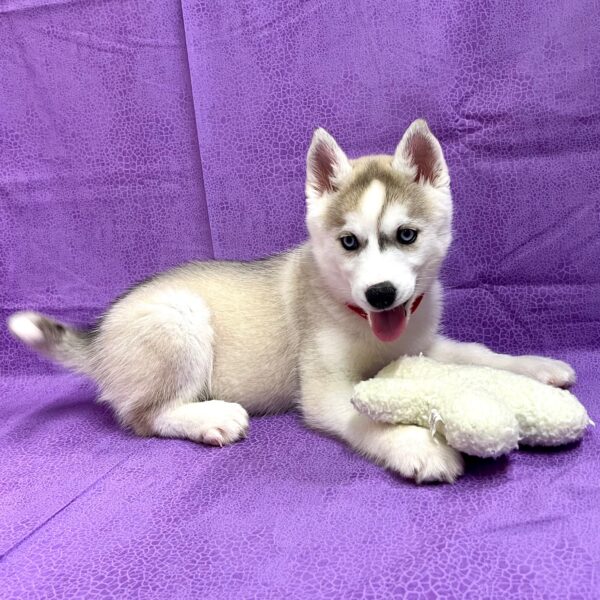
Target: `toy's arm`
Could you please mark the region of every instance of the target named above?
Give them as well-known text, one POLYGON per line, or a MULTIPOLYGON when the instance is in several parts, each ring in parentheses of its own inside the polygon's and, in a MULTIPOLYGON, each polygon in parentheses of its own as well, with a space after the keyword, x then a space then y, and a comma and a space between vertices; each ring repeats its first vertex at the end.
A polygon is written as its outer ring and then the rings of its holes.
MULTIPOLYGON (((391 423, 413 424, 423 427, 429 427, 433 408, 433 399, 439 399, 440 395, 436 385, 422 381, 404 380, 396 378, 376 378, 362 382, 355 386, 352 402, 358 411, 369 416, 374 420, 391 423)), ((440 409, 439 400, 434 408, 440 409)))

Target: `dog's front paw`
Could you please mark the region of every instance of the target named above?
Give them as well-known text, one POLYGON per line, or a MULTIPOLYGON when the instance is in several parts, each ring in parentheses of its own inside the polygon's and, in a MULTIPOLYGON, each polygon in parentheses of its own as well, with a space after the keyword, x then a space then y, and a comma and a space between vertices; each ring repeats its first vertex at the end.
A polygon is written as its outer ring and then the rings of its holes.
POLYGON ((564 388, 569 387, 576 382, 576 375, 574 369, 568 364, 562 361, 539 356, 533 356, 527 355, 512 358, 513 362, 510 370, 535 379, 543 383, 558 387, 564 388))
POLYGON ((414 479, 417 483, 434 482, 453 482, 464 472, 464 462, 460 453, 446 444, 442 439, 434 440, 428 430, 420 427, 410 426, 397 426, 389 439, 389 443, 386 448, 384 463, 386 467, 409 479, 414 479))

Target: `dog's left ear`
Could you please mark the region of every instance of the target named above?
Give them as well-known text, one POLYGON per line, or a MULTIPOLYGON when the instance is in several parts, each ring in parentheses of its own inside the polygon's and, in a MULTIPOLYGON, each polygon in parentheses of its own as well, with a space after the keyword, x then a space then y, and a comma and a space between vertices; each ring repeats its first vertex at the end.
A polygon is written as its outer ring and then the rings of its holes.
POLYGON ((415 182, 427 183, 437 188, 449 188, 450 180, 448 170, 440 143, 431 132, 425 120, 419 119, 413 122, 406 131, 396 149, 392 162, 392 166, 399 171, 413 178, 415 182))
POLYGON ((322 128, 318 128, 314 133, 307 157, 306 196, 309 200, 320 198, 325 194, 337 191, 342 180, 351 172, 352 168, 348 158, 331 135, 322 128))

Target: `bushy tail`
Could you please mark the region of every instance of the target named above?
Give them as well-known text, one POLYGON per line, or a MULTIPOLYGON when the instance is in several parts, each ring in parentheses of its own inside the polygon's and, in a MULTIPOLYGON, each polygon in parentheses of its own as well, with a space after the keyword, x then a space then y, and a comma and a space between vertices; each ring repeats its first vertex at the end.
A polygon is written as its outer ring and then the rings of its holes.
POLYGON ((19 312, 11 315, 7 321, 8 327, 13 335, 38 352, 74 370, 82 372, 87 372, 89 368, 90 346, 94 335, 89 331, 79 330, 54 320, 36 312, 19 312))

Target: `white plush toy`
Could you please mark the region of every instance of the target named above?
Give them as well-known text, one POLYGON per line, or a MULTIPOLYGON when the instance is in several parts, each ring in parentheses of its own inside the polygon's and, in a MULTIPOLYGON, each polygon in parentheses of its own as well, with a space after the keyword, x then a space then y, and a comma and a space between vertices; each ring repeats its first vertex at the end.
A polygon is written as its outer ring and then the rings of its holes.
POLYGON ((582 404, 567 390, 555 388, 521 375, 486 367, 445 364, 421 356, 402 358, 388 365, 372 379, 360 383, 356 386, 352 402, 359 412, 366 414, 374 420, 399 424, 412 424, 430 428, 433 436, 437 433, 443 434, 448 444, 461 452, 480 457, 496 457, 509 452, 520 444, 532 446, 557 446, 581 439, 587 426, 593 424, 582 404))

